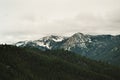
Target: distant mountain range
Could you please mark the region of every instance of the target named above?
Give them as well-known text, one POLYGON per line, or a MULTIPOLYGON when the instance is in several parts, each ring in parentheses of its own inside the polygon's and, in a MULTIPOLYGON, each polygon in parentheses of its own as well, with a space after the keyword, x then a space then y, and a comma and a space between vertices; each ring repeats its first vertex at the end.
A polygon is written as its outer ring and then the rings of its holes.
POLYGON ((105 61, 112 64, 120 65, 120 35, 112 36, 114 35, 89 35, 81 33, 76 33, 70 37, 55 36, 53 35, 44 37, 37 40, 31 41, 21 41, 14 44, 15 45, 21 47, 32 47, 37 48, 44 51, 47 50, 51 50, 62 49, 70 51, 92 59, 96 60, 105 61))

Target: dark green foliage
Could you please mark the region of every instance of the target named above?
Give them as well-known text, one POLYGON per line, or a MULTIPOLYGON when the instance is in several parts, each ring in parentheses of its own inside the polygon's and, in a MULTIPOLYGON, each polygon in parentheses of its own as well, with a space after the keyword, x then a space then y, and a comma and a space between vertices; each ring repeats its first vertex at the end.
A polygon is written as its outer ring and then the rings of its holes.
POLYGON ((41 51, 37 49, 33 48, 19 48, 15 46, 5 45, 1 45, 0 48, 0 80, 120 80, 120 68, 112 66, 111 66, 108 64, 91 60, 74 53, 62 50, 45 51, 41 51))

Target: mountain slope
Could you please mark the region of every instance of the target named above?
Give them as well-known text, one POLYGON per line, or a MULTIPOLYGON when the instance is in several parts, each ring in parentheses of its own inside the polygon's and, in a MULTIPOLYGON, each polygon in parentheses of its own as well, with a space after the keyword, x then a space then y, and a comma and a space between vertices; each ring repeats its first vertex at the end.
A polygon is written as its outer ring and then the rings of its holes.
POLYGON ((115 67, 108 65, 104 63, 94 61, 73 53, 66 51, 62 50, 48 51, 41 51, 35 48, 19 48, 14 46, 2 45, 0 47, 0 80, 119 80, 120 78, 120 68, 115 67))
POLYGON ((85 56, 92 59, 97 60, 105 61, 111 64, 118 65, 120 66, 120 56, 119 52, 120 46, 120 35, 115 36, 109 35, 88 35, 80 33, 76 33, 70 37, 67 37, 53 36, 54 35, 50 36, 44 37, 38 40, 32 41, 27 41, 27 42, 25 41, 16 43, 15 45, 25 47, 25 46, 30 47, 39 48, 37 49, 44 50, 49 50, 62 49, 74 52, 83 56, 85 56), (114 57, 115 56, 117 57, 114 57))
POLYGON ((14 45, 24 47, 26 46, 38 48, 38 49, 42 50, 55 49, 60 47, 61 42, 65 39, 67 38, 65 37, 58 36, 50 35, 52 36, 48 36, 38 39, 39 40, 29 41, 21 41, 14 44, 14 45))

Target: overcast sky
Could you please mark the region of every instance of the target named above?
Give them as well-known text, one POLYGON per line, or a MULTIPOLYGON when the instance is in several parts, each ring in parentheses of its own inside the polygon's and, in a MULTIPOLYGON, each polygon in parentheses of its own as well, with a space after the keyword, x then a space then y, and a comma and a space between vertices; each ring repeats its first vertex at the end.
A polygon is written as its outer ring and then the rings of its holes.
POLYGON ((0 0, 0 40, 1 44, 3 42, 10 43, 16 41, 22 40, 37 39, 43 36, 50 35, 50 34, 65 35, 72 34, 78 32, 79 32, 87 34, 111 34, 115 35, 120 33, 120 0, 0 0))

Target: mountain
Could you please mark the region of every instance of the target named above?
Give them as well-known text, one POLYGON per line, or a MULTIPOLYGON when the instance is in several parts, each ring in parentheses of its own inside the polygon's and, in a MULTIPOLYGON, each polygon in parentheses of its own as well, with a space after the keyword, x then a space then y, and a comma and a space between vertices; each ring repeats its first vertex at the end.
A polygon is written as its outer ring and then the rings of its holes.
POLYGON ((76 33, 70 37, 64 37, 51 35, 51 36, 44 37, 40 39, 32 41, 24 41, 16 43, 15 45, 23 47, 27 46, 28 47, 32 47, 37 48, 41 50, 49 50, 62 49, 74 52, 74 53, 81 54, 83 56, 85 56, 92 59, 100 61, 105 61, 111 64, 120 65, 120 61, 119 63, 120 57, 120 35, 113 36, 111 35, 89 35, 81 33, 76 33))
POLYGON ((65 49, 66 50, 72 51, 76 53, 81 53, 81 54, 85 53, 85 52, 87 49, 87 44, 90 43, 91 43, 91 41, 90 36, 82 34, 83 33, 77 33, 67 39, 61 46, 61 48, 65 49))
POLYGON ((85 57, 83 57, 79 55, 72 52, 67 51, 60 49, 62 50, 50 50, 42 51, 36 48, 28 47, 23 47, 25 48, 8 45, 0 45, 0 80, 120 80, 120 68, 118 67, 112 66, 108 64, 91 60, 85 57))
POLYGON ((33 47, 43 50, 53 49, 58 48, 60 43, 65 39, 67 38, 65 37, 58 36, 50 35, 52 36, 48 36, 38 39, 39 40, 29 41, 21 41, 14 44, 17 46, 25 47, 26 46, 33 47))

